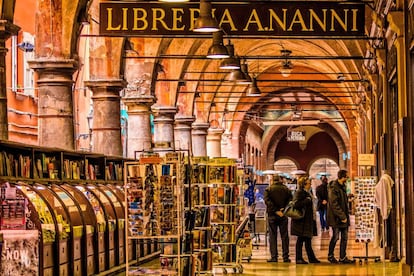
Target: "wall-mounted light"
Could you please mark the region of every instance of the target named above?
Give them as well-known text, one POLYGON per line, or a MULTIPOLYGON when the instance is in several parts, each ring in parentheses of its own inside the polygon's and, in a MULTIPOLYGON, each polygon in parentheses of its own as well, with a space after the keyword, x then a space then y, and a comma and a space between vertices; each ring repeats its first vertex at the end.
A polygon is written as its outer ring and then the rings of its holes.
POLYGON ((290 60, 289 59, 291 52, 290 50, 282 49, 281 52, 283 58, 284 56, 284 60, 282 62, 282 66, 279 70, 281 73, 283 77, 289 77, 293 69, 293 66, 290 60))
POLYGON ((198 17, 195 22, 194 26, 193 31, 198 32, 216 32, 220 30, 220 28, 215 18, 212 17, 212 6, 210 1, 205 0, 201 0, 200 3, 200 13, 198 17))
POLYGON ((223 33, 222 31, 218 31, 213 33, 213 43, 210 47, 208 51, 207 58, 218 59, 229 58, 230 56, 226 47, 223 42, 223 33))

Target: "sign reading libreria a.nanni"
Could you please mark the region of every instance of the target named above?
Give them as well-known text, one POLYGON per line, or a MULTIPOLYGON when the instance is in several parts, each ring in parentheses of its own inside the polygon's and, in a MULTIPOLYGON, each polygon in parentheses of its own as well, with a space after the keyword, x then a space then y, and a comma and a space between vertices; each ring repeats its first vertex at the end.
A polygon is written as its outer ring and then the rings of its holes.
MULTIPOLYGON (((365 8, 364 3, 355 3, 349 4, 345 3, 323 1, 289 2, 275 2, 246 3, 236 2, 212 2, 212 14, 226 34, 243 37, 256 36, 364 36, 365 8)), ((198 3, 179 3, 169 4, 153 2, 133 2, 112 1, 100 3, 100 35, 111 36, 184 36, 188 37, 201 35, 192 31, 194 23, 200 12, 198 3)))

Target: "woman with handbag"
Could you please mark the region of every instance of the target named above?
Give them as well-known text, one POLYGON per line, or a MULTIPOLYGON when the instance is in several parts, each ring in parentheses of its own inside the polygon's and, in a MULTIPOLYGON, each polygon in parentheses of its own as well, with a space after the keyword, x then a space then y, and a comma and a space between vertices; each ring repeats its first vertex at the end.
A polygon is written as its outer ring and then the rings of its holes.
POLYGON ((309 263, 303 259, 302 251, 303 245, 304 243, 309 262, 312 263, 321 263, 316 257, 312 248, 312 237, 317 235, 316 230, 316 214, 313 206, 314 206, 311 193, 310 191, 311 187, 311 181, 308 176, 303 176, 298 180, 298 184, 299 188, 294 194, 295 208, 304 210, 304 217, 300 219, 292 219, 291 224, 291 235, 297 236, 296 249, 296 264, 307 264, 309 263))

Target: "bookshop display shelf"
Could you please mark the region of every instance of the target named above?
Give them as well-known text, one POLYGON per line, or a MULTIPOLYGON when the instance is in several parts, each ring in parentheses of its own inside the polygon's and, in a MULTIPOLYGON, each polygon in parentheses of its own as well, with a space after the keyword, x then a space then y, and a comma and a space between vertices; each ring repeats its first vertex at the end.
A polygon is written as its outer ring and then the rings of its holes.
POLYGON ((211 239, 212 235, 212 229, 210 221, 210 188, 208 182, 208 157, 192 157, 190 178, 191 180, 187 187, 189 197, 186 206, 193 215, 193 220, 192 224, 189 228, 192 242, 192 246, 193 252, 196 258, 197 275, 213 275, 211 239))
POLYGON ((236 229, 239 222, 239 218, 237 214, 237 202, 239 198, 239 191, 237 181, 237 167, 234 159, 224 158, 214 158, 209 161, 209 171, 208 176, 210 200, 210 221, 212 228, 211 244, 213 255, 213 268, 222 269, 224 273, 227 273, 227 269, 231 269, 235 272, 242 272, 241 259, 239 258, 236 246, 236 229))
MULTIPOLYGON (((160 253, 159 258, 161 268, 154 268, 132 265, 128 257, 126 264, 126 275, 176 275, 185 276, 194 274, 192 266, 191 253, 184 251, 183 243, 185 234, 183 225, 184 217, 184 189, 183 154, 178 152, 173 152, 161 157, 156 153, 142 153, 138 162, 125 162, 125 196, 126 232, 127 240, 135 240, 137 244, 148 243, 153 244, 154 248, 159 249, 160 253)), ((134 262, 140 263, 138 255, 134 262)))
MULTIPOLYGON (((30 262, 2 260, 3 265, 0 269, 0 275, 22 275, 26 274, 41 275, 94 275, 125 266, 126 245, 125 236, 125 214, 123 182, 123 158, 80 152, 71 152, 58 149, 29 146, 11 142, 0 141, 0 182, 1 190, 0 231, 7 246, 2 247, 2 258, 8 256, 7 250, 19 251, 19 246, 27 246, 28 250, 24 250, 31 256, 22 256, 22 258, 30 258, 30 262)), ((137 253, 132 250, 129 255, 134 257, 137 253)))

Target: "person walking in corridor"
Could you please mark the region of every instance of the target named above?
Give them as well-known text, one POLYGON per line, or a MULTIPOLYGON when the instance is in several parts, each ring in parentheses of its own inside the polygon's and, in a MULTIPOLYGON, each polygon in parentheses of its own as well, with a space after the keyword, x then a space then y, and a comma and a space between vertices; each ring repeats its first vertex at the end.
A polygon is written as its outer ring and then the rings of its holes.
POLYGON ((313 204, 312 196, 310 192, 311 188, 311 180, 308 176, 304 176, 298 179, 298 185, 299 187, 294 196, 295 205, 294 207, 300 210, 304 210, 304 217, 300 219, 292 219, 291 224, 291 235, 297 235, 296 248, 296 264, 308 264, 308 262, 304 260, 302 254, 303 244, 305 244, 305 247, 308 258, 309 263, 321 263, 316 257, 312 248, 312 237, 317 235, 316 230, 316 214, 314 209, 313 204))
POLYGON ((271 258, 267 262, 278 262, 277 234, 277 229, 279 228, 281 238, 282 246, 282 253, 284 262, 290 262, 289 255, 289 247, 288 224, 288 218, 284 216, 283 211, 285 207, 289 202, 292 198, 292 194, 290 190, 284 185, 279 175, 274 175, 271 181, 270 186, 265 189, 264 196, 264 200, 266 205, 268 222, 269 232, 269 241, 271 258))
POLYGON ((338 170, 337 179, 329 183, 328 188, 328 202, 327 217, 328 225, 332 227, 333 231, 333 234, 330 241, 328 251, 328 261, 332 263, 341 263, 348 264, 356 261, 348 258, 346 253, 348 237, 348 230, 350 223, 348 197, 346 191, 346 182, 349 178, 346 170, 338 170), (339 239, 339 235, 341 234, 339 262, 334 256, 334 251, 336 244, 339 239))
POLYGON ((321 231, 328 231, 327 218, 327 213, 328 193, 328 180, 326 176, 322 176, 321 180, 322 182, 316 189, 316 195, 318 200, 317 205, 320 221, 321 231))

